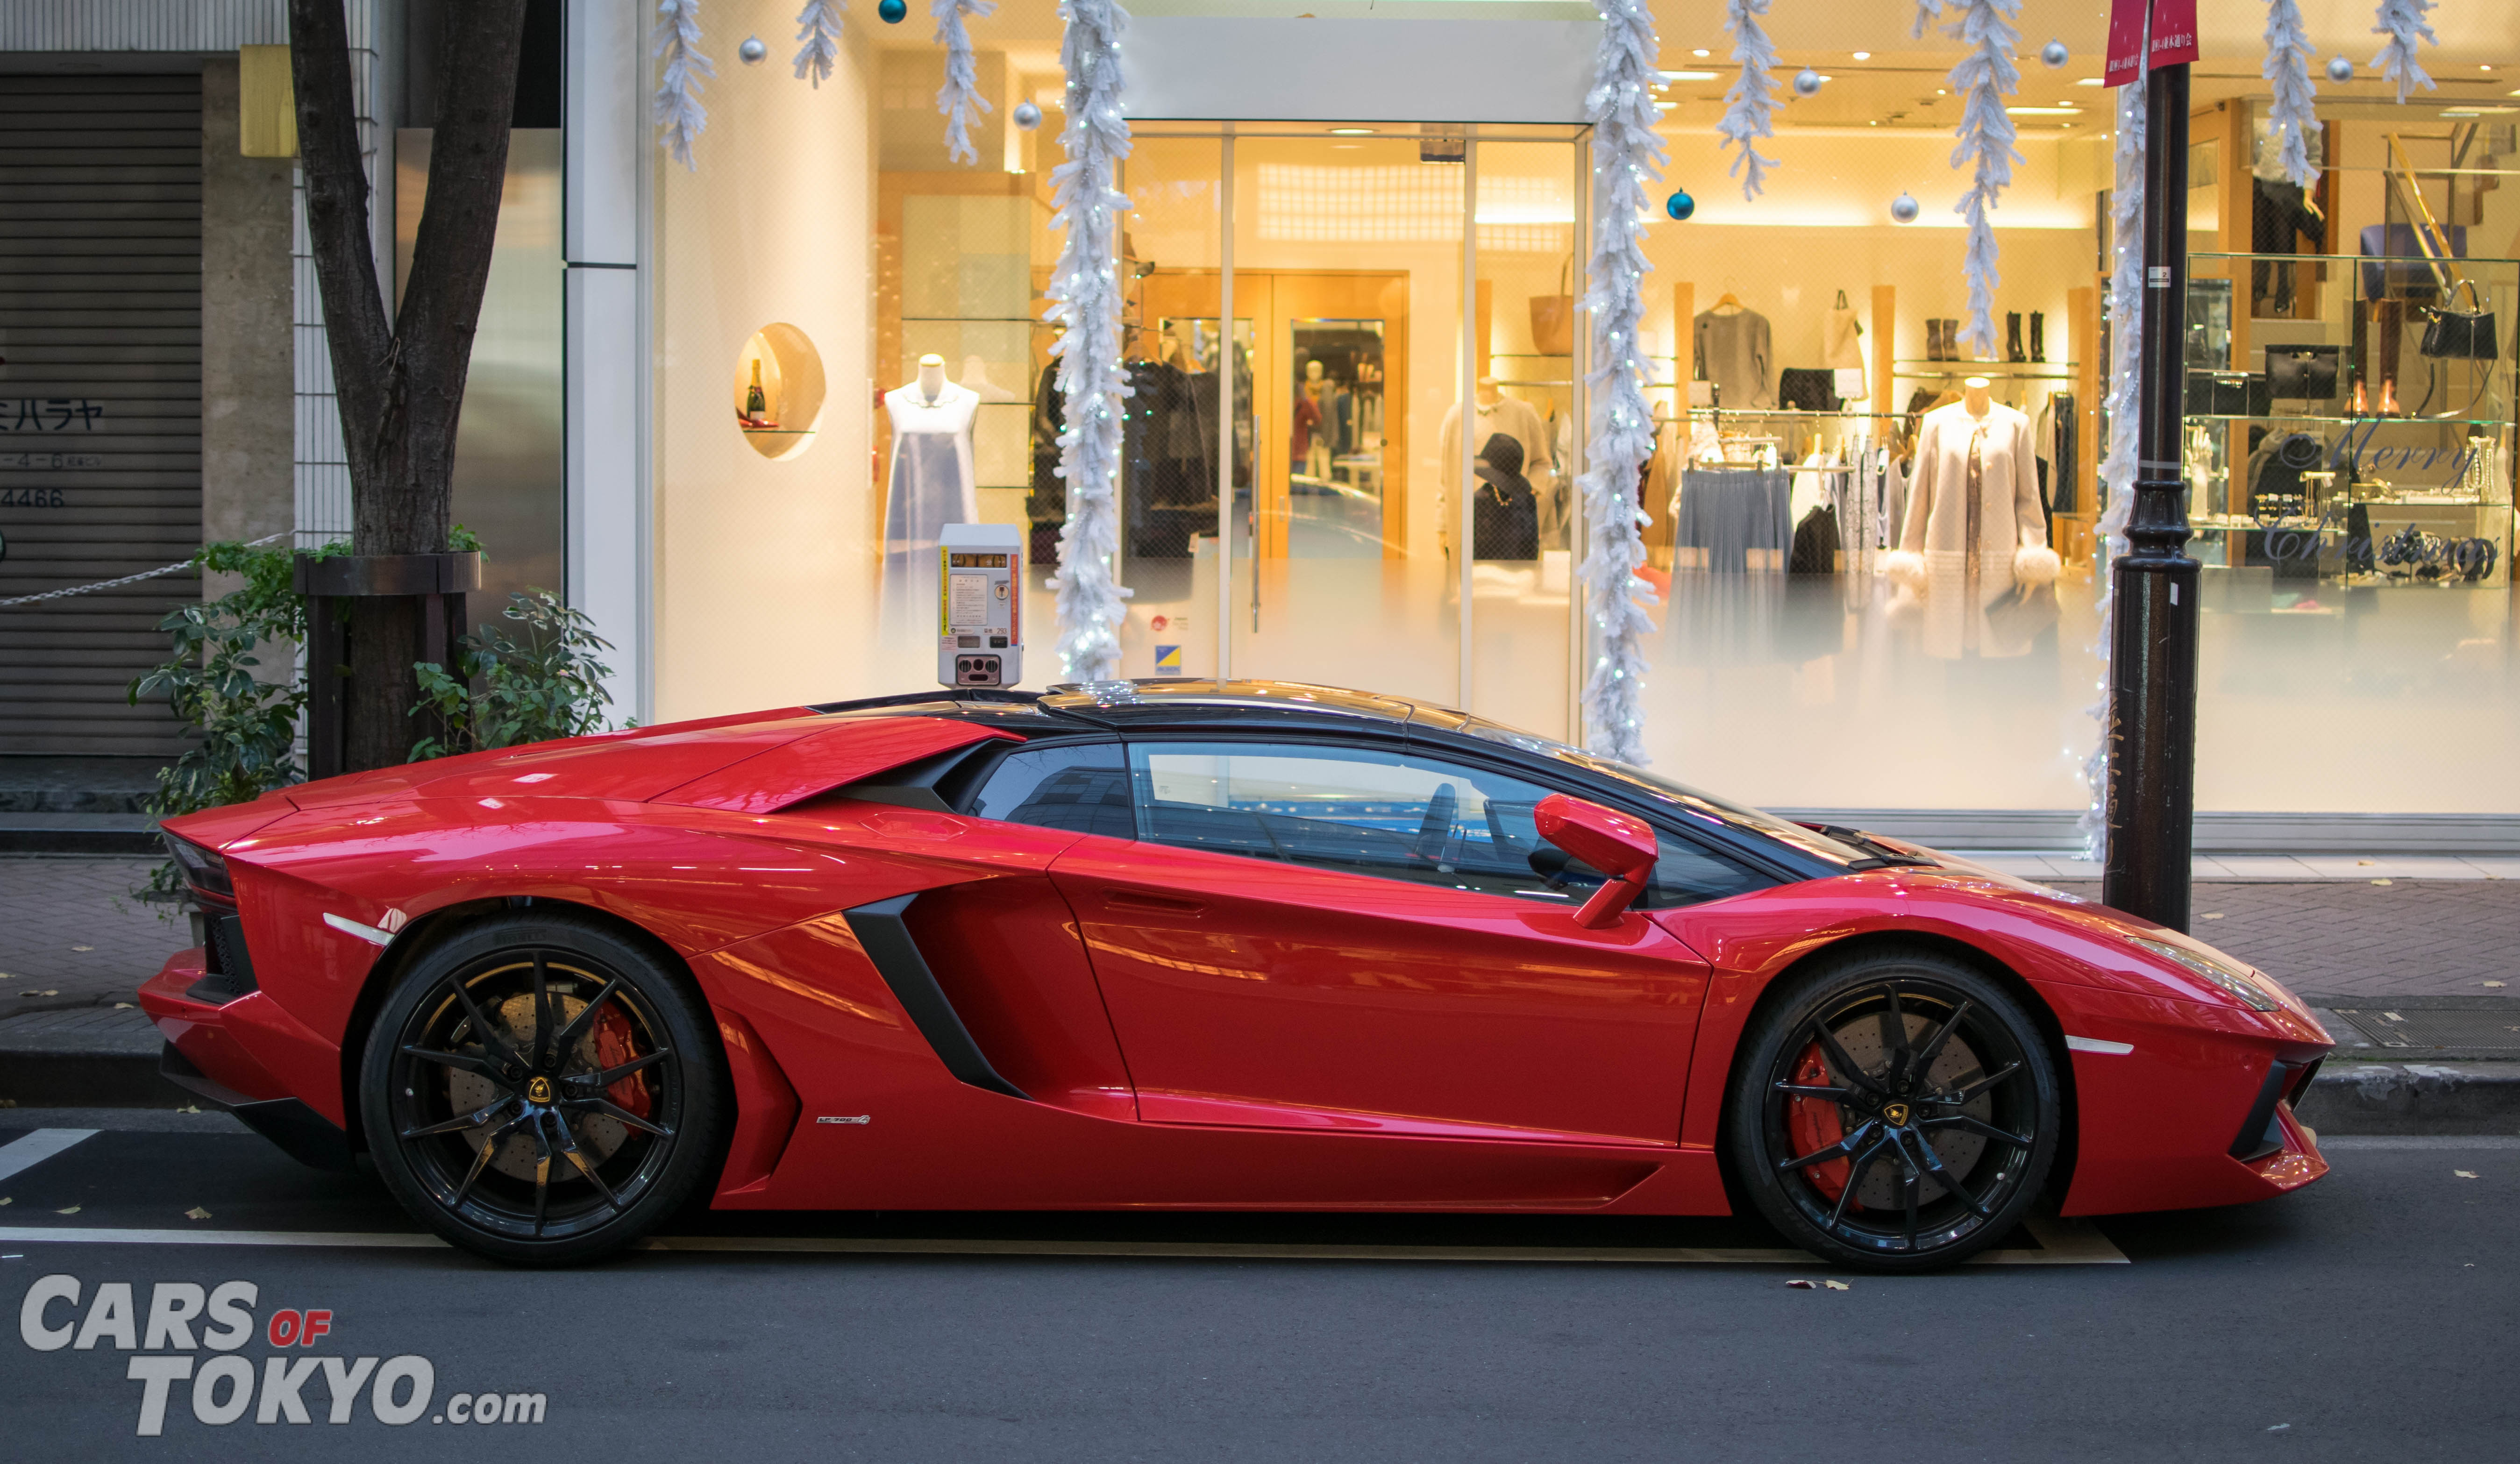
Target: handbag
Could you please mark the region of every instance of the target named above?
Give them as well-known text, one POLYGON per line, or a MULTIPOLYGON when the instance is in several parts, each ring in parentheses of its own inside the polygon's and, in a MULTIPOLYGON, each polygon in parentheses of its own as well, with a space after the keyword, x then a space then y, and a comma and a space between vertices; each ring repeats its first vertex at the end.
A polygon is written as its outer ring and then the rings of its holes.
POLYGON ((2266 351, 2270 397, 2290 400, 2333 400, 2338 394, 2341 346, 2269 346, 2266 351))
POLYGON ((1862 327, 1855 312, 1850 306, 1845 290, 1836 291, 1836 304, 1828 312, 1823 355, 1828 366, 1841 371, 1860 371, 1864 364, 1860 341, 1862 327))
POLYGON ((1835 412, 1841 404, 1835 389, 1835 372, 1830 369, 1788 369, 1780 373, 1778 396, 1781 409, 1825 412, 1835 412))
POLYGON ((2233 417, 2254 417, 2268 414, 2269 378, 2260 374, 2190 370, 2186 375, 2184 410, 2187 415, 2233 417))
POLYGON ((2422 356, 2433 359, 2492 360, 2498 359, 2498 334, 2493 313, 2484 306, 2482 294, 2471 280, 2461 279, 2445 303, 2417 307, 2429 318, 2418 347, 2422 356), (2475 308, 2461 311, 2455 304, 2457 288, 2465 288, 2475 308))

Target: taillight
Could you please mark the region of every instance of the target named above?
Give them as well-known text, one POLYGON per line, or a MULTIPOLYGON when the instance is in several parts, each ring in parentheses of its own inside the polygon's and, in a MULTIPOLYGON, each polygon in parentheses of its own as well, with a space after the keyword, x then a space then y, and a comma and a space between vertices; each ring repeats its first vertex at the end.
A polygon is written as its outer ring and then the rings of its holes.
POLYGON ((198 894, 219 903, 233 905, 236 897, 225 862, 219 854, 167 832, 161 836, 170 856, 182 871, 187 884, 198 894))

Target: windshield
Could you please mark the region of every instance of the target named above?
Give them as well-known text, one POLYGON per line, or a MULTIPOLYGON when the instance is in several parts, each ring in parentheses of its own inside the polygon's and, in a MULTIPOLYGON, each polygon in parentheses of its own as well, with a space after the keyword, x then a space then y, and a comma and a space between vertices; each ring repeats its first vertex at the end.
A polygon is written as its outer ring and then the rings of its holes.
POLYGON ((1620 781, 1679 811, 1730 826, 1758 833, 1841 866, 1868 868, 1887 862, 1879 854, 1777 816, 1696 790, 1636 766, 1601 758, 1567 744, 1473 718, 1466 719, 1460 731, 1487 740, 1554 759, 1620 781))

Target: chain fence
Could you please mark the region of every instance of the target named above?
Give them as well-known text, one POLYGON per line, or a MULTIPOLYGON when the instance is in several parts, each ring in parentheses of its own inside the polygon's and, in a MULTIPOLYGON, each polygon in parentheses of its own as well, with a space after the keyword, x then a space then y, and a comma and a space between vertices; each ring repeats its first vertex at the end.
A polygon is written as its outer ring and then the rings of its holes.
MULTIPOLYGON (((0 608, 11 608, 112 589, 176 573, 194 566, 193 558, 157 568, 101 582, 59 589, 38 594, 0 599, 0 608)), ((284 530, 249 542, 247 547, 257 548, 289 536, 293 530, 284 530)))

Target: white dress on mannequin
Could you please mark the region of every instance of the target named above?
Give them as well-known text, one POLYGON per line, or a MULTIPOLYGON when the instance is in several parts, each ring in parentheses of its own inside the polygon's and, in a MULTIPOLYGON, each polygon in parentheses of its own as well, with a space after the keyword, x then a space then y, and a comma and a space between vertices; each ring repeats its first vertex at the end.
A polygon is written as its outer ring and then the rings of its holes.
POLYGON ((978 517, 971 428, 980 398, 977 392, 950 381, 941 381, 932 399, 918 381, 890 391, 884 399, 893 436, 885 512, 885 547, 888 554, 933 552, 945 524, 974 522, 978 517))
POLYGON ((2031 421, 2023 412, 1989 400, 1983 415, 1970 413, 1966 400, 1929 412, 1922 420, 1898 548, 1887 570, 1912 599, 1922 600, 1921 647, 1927 655, 1950 660, 1963 656, 2007 657, 2025 654, 2030 646, 1986 614, 1988 607, 2012 593, 2018 581, 2041 586, 2056 578, 2058 557, 2046 547, 2047 528, 2038 489, 2031 421))

